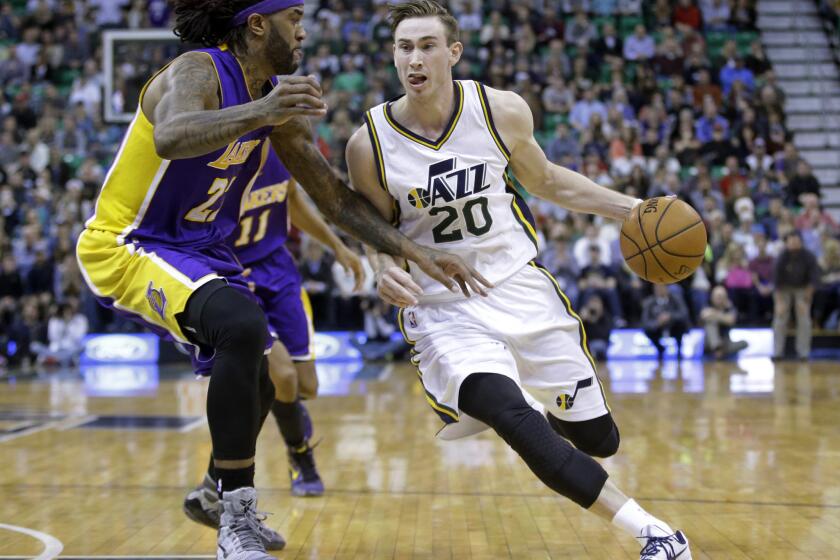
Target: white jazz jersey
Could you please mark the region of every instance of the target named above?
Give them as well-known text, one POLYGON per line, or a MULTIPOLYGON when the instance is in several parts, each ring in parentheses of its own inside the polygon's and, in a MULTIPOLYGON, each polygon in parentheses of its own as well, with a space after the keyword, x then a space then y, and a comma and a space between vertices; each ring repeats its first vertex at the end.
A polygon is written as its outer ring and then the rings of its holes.
MULTIPOLYGON (((458 255, 494 284, 499 284, 537 257, 538 247, 534 224, 530 212, 513 185, 507 170, 510 153, 495 128, 484 87, 475 81, 454 81, 455 95, 454 112, 443 134, 436 140, 424 138, 400 125, 393 117, 390 103, 381 104, 367 112, 366 119, 375 154, 379 183, 395 201, 395 220, 401 232, 419 244, 432 247, 458 255)), ((449 291, 414 265, 409 269, 414 279, 424 290, 422 304, 464 298, 449 291)))

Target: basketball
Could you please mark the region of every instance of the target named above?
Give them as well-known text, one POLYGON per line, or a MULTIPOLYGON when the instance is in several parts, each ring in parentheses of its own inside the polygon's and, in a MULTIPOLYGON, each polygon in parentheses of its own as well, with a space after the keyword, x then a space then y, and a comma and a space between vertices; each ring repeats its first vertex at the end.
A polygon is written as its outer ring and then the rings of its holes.
POLYGON ((676 198, 657 197, 647 200, 637 206, 625 221, 621 229, 620 246, 622 254, 631 270, 640 277, 652 283, 667 284, 678 282, 689 276, 700 266, 705 254, 707 242, 707 234, 704 223, 699 215, 690 205, 676 198))

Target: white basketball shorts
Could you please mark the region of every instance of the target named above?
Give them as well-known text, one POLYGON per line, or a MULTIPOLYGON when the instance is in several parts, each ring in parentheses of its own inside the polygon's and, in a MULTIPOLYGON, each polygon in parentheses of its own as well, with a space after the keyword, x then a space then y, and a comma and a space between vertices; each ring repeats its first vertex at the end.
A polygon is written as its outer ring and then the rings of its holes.
POLYGON ((416 366, 429 403, 446 424, 439 434, 442 439, 455 439, 487 429, 486 425, 462 413, 457 406, 461 383, 471 374, 481 372, 503 374, 518 383, 531 405, 564 421, 585 421, 605 415, 610 411, 593 360, 586 346, 586 336, 581 321, 549 272, 531 263, 491 290, 488 297, 474 296, 468 299, 434 304, 423 304, 402 309, 399 314, 399 323, 406 340, 413 346, 412 363, 416 366))

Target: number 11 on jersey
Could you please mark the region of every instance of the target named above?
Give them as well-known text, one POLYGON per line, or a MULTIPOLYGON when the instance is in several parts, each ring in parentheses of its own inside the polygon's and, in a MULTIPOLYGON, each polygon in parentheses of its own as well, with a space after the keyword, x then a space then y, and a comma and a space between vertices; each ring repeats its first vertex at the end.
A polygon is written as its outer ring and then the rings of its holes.
POLYGON ((261 241, 266 235, 271 208, 262 211, 259 215, 257 229, 253 237, 251 235, 253 227, 254 217, 250 216, 242 218, 240 222, 241 234, 235 243, 235 247, 240 247, 261 241))

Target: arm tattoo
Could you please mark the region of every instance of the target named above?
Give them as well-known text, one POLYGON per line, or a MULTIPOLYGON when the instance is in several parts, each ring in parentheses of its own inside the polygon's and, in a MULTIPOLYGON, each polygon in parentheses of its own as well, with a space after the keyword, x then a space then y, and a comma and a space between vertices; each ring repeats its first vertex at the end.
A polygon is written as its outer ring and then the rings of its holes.
POLYGON ((387 222, 373 205, 365 198, 352 190, 339 178, 312 141, 308 123, 297 118, 276 129, 271 138, 274 147, 287 168, 327 218, 357 239, 381 252, 405 257, 407 250, 414 245, 411 241, 387 222))
POLYGON ((243 135, 258 128, 260 124, 258 109, 252 102, 220 110, 207 109, 208 104, 218 98, 220 83, 210 60, 200 56, 183 56, 170 69, 167 87, 155 111, 156 121, 154 129, 155 143, 160 154, 168 159, 182 159, 204 155, 223 148, 243 135))

